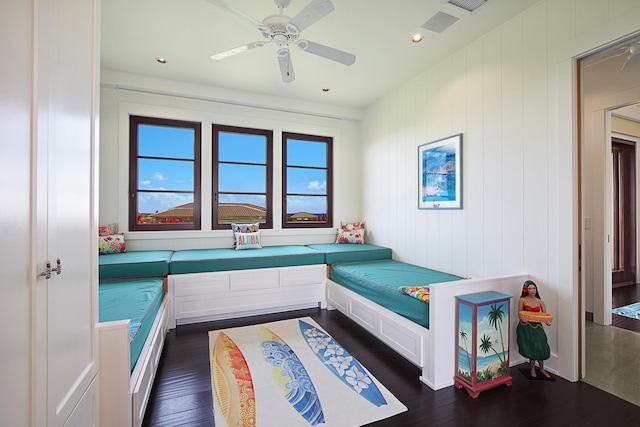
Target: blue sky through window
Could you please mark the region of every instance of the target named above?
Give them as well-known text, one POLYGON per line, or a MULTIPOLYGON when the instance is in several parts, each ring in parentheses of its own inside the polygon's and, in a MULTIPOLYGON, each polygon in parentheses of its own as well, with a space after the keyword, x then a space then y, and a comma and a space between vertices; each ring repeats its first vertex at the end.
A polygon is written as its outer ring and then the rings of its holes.
MULTIPOLYGON (((172 191, 194 191, 194 129, 146 125, 140 125, 138 129, 138 155, 143 158, 138 158, 138 189, 149 191, 138 192, 138 211, 142 213, 161 212, 177 206, 193 202, 193 193, 180 193, 172 191)), ((308 167, 327 168, 327 148, 325 143, 289 139, 287 143, 287 193, 324 196, 326 197, 292 196, 287 197, 287 213, 303 212, 326 213, 327 205, 327 184, 326 169, 313 169, 308 167)), ((266 141, 264 136, 221 132, 219 138, 219 162, 233 162, 219 164, 219 190, 228 193, 266 193, 266 141)), ((223 203, 249 203, 266 207, 265 195, 221 194, 219 200, 223 203)))

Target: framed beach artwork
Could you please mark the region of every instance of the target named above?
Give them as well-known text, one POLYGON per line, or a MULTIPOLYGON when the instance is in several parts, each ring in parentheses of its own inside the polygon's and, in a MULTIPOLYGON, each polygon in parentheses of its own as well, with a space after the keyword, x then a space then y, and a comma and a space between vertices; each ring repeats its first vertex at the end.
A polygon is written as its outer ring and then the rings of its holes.
POLYGON ((462 133, 418 146, 419 168, 419 209, 462 209, 462 133))

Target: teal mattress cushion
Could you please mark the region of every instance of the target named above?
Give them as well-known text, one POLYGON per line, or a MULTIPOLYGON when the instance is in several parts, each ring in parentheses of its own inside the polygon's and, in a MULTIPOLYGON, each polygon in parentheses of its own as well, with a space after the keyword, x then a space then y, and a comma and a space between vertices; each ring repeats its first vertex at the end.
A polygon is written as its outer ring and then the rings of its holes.
POLYGON ((104 322, 130 319, 130 369, 133 370, 159 310, 162 304, 164 293, 164 284, 162 278, 145 278, 143 279, 113 280, 104 280, 99 282, 99 321, 104 322))
POLYGON ((218 249, 182 250, 174 252, 170 265, 170 274, 182 274, 252 269, 297 266, 319 264, 324 264, 324 254, 305 246, 296 245, 288 246, 271 246, 253 249, 239 250, 222 248, 218 249))
POLYGON ((460 277, 393 260, 379 260, 363 262, 335 264, 331 266, 330 275, 331 280, 384 307, 424 327, 429 327, 429 304, 402 292, 398 289, 403 286, 428 286, 434 283, 448 282, 463 279, 460 277))
POLYGON ((98 257, 99 263, 99 276, 101 280, 142 277, 166 277, 169 273, 169 262, 173 251, 167 250, 155 250, 153 251, 135 251, 101 255, 98 257))
POLYGON ((328 244, 311 244, 306 246, 324 254, 326 264, 333 264, 343 262, 351 262, 392 259, 392 251, 390 248, 369 244, 352 244, 330 243, 328 244))

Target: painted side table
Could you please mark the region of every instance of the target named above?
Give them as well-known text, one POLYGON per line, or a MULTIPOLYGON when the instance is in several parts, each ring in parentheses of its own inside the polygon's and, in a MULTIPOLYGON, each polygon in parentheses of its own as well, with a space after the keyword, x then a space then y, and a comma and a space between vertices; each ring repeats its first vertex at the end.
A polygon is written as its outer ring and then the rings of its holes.
POLYGON ((464 387, 473 398, 477 398, 480 392, 502 384, 512 385, 509 362, 510 323, 509 319, 511 295, 493 291, 487 291, 471 294, 456 296, 456 337, 457 359, 455 365, 455 372, 454 385, 458 388, 464 387))

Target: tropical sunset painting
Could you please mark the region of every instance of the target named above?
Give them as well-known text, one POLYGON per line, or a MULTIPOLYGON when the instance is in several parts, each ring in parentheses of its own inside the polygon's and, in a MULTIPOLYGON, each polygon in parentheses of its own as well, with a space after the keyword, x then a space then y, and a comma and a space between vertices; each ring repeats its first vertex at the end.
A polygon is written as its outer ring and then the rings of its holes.
POLYGON ((508 322, 508 305, 503 302, 499 302, 494 304, 477 306, 477 315, 475 348, 474 352, 473 307, 465 304, 459 304, 458 359, 458 376, 471 383, 474 371, 476 375, 476 382, 478 383, 507 374, 509 361, 508 322))

